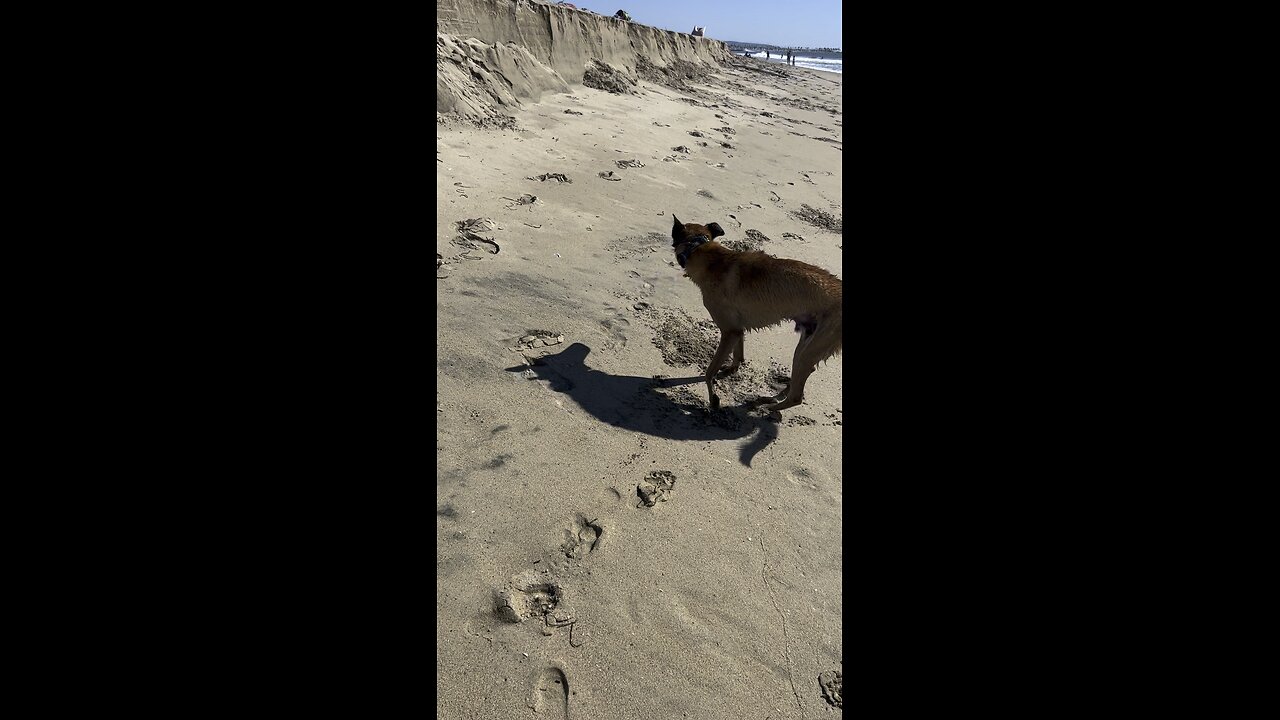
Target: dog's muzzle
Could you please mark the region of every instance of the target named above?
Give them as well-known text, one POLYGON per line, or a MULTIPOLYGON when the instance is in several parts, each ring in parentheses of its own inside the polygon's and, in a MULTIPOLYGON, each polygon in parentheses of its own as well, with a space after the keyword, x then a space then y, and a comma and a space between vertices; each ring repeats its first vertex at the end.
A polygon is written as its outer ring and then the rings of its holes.
POLYGON ((702 245, 710 241, 711 238, 707 236, 697 236, 692 240, 688 241, 684 250, 677 254, 677 260, 681 268, 685 268, 687 261, 693 252, 702 245))

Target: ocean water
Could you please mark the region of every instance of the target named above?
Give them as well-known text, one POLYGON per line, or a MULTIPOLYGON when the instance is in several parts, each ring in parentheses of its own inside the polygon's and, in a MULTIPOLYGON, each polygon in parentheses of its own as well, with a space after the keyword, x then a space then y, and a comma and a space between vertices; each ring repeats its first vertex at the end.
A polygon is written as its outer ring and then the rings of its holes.
MULTIPOLYGON (((800 51, 793 56, 795 66, 842 74, 842 57, 806 57, 803 53, 807 51, 800 51)), ((772 58, 764 58, 764 51, 754 56, 767 61, 785 63, 785 57, 780 59, 770 51, 772 58)))
MULTIPOLYGON (((802 50, 794 50, 795 66, 842 74, 843 66, 843 53, 838 51, 814 50, 802 50)), ((767 62, 785 64, 785 50, 779 56, 779 49, 772 47, 765 48, 760 46, 743 43, 728 42, 730 49, 738 56, 748 53, 750 57, 756 58, 767 62), (766 58, 766 49, 771 57, 766 58)))

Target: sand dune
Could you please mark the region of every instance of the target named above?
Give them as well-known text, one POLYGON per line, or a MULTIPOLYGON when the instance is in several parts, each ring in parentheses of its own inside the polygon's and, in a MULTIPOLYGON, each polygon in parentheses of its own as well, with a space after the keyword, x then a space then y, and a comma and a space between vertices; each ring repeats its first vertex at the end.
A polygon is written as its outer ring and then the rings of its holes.
POLYGON ((807 261, 842 275, 842 76, 734 58, 716 41, 529 2, 438 0, 437 77, 437 718, 814 718, 837 714, 842 665, 841 524, 842 361, 838 357, 812 375, 804 403, 776 423, 738 403, 775 387, 787 375, 797 335, 785 326, 747 335, 745 366, 718 386, 725 409, 709 414, 702 374, 718 339, 696 289, 673 262, 669 232, 673 212, 686 222, 720 222, 728 245, 807 261))

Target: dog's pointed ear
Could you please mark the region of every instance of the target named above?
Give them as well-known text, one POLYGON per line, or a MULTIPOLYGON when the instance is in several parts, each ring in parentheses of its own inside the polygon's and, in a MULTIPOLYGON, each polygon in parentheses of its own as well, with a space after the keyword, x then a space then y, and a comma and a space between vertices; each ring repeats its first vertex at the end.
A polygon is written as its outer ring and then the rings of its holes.
POLYGON ((725 235, 725 233, 719 224, 713 222, 706 226, 710 232, 713 239, 717 237, 725 235))
POLYGON ((672 231, 673 247, 679 243, 683 235, 683 230, 682 223, 673 215, 673 226, 672 231))

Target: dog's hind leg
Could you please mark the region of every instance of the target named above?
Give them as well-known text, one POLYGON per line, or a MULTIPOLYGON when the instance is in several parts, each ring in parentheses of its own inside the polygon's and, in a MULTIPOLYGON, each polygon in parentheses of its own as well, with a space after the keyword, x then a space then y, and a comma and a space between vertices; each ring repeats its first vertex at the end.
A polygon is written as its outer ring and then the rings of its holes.
POLYGON ((739 332, 736 343, 733 347, 733 358, 730 364, 720 373, 721 377, 730 375, 736 371, 744 360, 744 340, 745 332, 739 332))
POLYGON ((710 407, 712 411, 719 409, 719 400, 714 390, 714 380, 718 371, 740 340, 743 330, 726 330, 722 329, 720 343, 706 373, 705 377, 708 389, 710 407))
POLYGON ((817 363, 830 356, 835 351, 830 348, 834 337, 838 343, 838 324, 827 327, 815 326, 807 326, 794 352, 791 380, 784 399, 777 403, 764 408, 772 413, 792 407, 803 403, 804 388, 808 378, 816 369, 817 363))
POLYGON ((791 381, 788 387, 786 396, 782 401, 764 408, 772 413, 798 405, 803 402, 804 387, 810 374, 816 369, 816 362, 811 361, 808 351, 812 344, 810 335, 806 334, 799 343, 794 354, 791 381))

